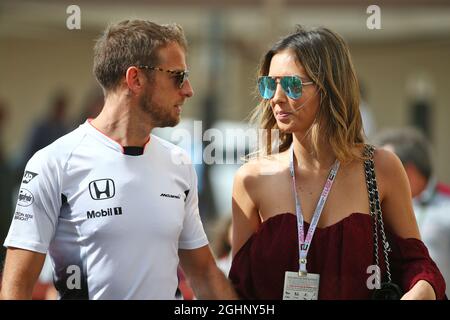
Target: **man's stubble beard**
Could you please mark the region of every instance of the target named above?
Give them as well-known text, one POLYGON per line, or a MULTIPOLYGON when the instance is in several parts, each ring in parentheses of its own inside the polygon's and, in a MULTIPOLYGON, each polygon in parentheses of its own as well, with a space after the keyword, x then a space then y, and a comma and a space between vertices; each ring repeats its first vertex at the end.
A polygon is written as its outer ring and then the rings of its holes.
POLYGON ((146 92, 141 98, 139 102, 139 106, 142 111, 150 116, 152 122, 154 127, 173 127, 177 125, 180 121, 180 117, 174 117, 171 112, 170 107, 166 107, 156 104, 153 100, 153 92, 151 93, 146 92))

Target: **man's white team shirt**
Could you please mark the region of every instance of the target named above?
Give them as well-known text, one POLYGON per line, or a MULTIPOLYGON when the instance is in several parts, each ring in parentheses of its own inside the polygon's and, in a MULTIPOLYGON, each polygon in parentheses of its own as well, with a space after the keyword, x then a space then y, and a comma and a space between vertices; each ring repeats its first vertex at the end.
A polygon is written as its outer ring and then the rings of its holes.
POLYGON ((119 144, 95 129, 90 123, 86 122, 78 128, 35 154, 28 163, 24 175, 12 224, 4 245, 50 254, 54 270, 55 284, 62 298, 117 299, 174 299, 177 286, 178 249, 196 249, 208 243, 198 211, 197 178, 189 158, 182 149, 152 135, 141 156, 126 155, 119 144))

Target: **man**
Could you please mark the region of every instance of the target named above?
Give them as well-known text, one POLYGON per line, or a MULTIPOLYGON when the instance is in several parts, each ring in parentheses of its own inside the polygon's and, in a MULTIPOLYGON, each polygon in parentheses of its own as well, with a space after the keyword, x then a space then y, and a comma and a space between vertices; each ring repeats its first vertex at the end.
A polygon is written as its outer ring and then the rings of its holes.
POLYGON ((95 45, 94 72, 105 93, 105 104, 97 118, 88 121, 75 130, 35 154, 26 166, 13 223, 5 242, 8 249, 5 267, 2 294, 5 299, 29 298, 44 261, 47 249, 54 265, 55 284, 62 299, 174 299, 177 287, 177 268, 179 261, 198 299, 235 299, 235 294, 225 277, 216 266, 199 216, 196 175, 186 153, 179 148, 149 133, 156 127, 174 126, 179 122, 183 104, 194 93, 187 77, 185 57, 186 42, 182 29, 176 25, 160 25, 147 21, 134 20, 121 22, 108 28, 95 45))
POLYGON ((404 165, 410 184, 416 218, 418 223, 422 239, 429 250, 431 256, 436 263, 443 275, 447 285, 446 293, 449 297, 450 290, 450 188, 447 186, 437 181, 433 171, 432 156, 429 143, 420 131, 412 128, 404 128, 400 129, 386 130, 375 137, 375 142, 380 146, 390 150, 396 153, 404 165))

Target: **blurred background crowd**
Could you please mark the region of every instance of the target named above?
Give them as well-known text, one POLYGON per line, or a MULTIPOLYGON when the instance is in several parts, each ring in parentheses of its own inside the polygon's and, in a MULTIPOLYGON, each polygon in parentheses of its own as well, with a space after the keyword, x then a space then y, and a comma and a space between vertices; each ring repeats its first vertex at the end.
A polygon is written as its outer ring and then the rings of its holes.
MULTIPOLYGON (((296 23, 308 27, 325 26, 341 34, 349 44, 361 87, 361 108, 365 131, 369 141, 383 145, 390 144, 397 153, 393 140, 386 139, 385 132, 407 127, 416 129, 426 147, 422 157, 428 157, 429 174, 424 174, 421 193, 432 179, 439 182, 442 193, 446 195, 445 183, 450 184, 450 125, 450 90, 448 76, 450 72, 450 0, 391 0, 377 1, 380 11, 381 29, 369 29, 367 23, 372 14, 366 11, 372 2, 364 0, 129 0, 89 0, 70 1, 42 0, 38 1, 2 0, 0 4, 0 239, 3 244, 13 213, 18 189, 26 162, 38 150, 99 113, 103 103, 103 95, 92 73, 94 41, 110 22, 138 18, 162 23, 177 22, 184 28, 189 42, 188 62, 191 82, 196 95, 185 103, 180 126, 193 134, 194 121, 201 121, 202 131, 214 128, 225 134, 226 129, 246 129, 249 114, 259 101, 255 93, 256 71, 262 54, 278 37, 294 30, 296 23), (73 3, 80 8, 80 29, 68 30, 67 19, 72 15, 65 10, 73 3)), ((184 147, 193 155, 199 180, 200 211, 217 257, 226 259, 221 264, 226 272, 228 266, 229 228, 233 174, 242 163, 237 154, 250 150, 251 143, 246 144, 243 150, 236 150, 237 146, 217 139, 212 141, 173 139, 173 129, 160 129, 155 133, 184 147), (204 150, 206 144, 213 144, 216 152, 236 154, 234 163, 204 163, 193 150, 204 150)), ((450 269, 450 226, 443 237, 436 240, 447 254, 443 262, 450 269)), ((444 227, 450 220, 450 202, 445 202, 441 207, 444 227)), ((409 156, 404 161, 405 166, 415 162, 409 156)), ((42 282, 50 281, 52 275, 42 276, 42 282)), ((413 144, 411 153, 421 149, 413 144)), ((35 297, 44 298, 44 289, 35 297)))

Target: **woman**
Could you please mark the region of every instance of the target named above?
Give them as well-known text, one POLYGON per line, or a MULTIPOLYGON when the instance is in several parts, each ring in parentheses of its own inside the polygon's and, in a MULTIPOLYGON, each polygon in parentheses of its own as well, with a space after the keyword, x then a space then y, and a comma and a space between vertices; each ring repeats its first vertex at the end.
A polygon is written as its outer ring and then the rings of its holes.
MULTIPOLYGON (((364 161, 374 159, 380 203, 392 250, 389 255, 390 269, 404 293, 402 299, 435 299, 444 297, 445 284, 440 273, 422 242, 413 213, 408 181, 400 161, 393 153, 383 150, 375 150, 372 158, 364 143, 359 105, 359 88, 347 45, 339 35, 325 28, 308 31, 300 28, 296 32, 281 39, 264 56, 260 69, 258 88, 263 99, 257 109, 261 122, 261 127, 268 132, 263 151, 265 155, 249 161, 237 171, 233 189, 233 263, 229 276, 242 298, 255 299, 370 299, 374 291, 372 272, 378 276, 374 258, 374 239, 382 240, 381 235, 375 238, 368 198, 364 161)), ((386 282, 385 260, 380 258, 381 280, 386 282)))

